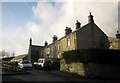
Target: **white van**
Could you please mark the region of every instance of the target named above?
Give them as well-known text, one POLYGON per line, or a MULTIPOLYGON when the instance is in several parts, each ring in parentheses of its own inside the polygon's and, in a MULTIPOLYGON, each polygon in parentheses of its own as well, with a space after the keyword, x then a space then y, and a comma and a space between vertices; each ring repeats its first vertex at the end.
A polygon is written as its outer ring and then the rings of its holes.
POLYGON ((33 63, 34 68, 46 69, 50 69, 51 63, 51 61, 49 59, 41 58, 39 59, 38 60, 38 61, 33 63))

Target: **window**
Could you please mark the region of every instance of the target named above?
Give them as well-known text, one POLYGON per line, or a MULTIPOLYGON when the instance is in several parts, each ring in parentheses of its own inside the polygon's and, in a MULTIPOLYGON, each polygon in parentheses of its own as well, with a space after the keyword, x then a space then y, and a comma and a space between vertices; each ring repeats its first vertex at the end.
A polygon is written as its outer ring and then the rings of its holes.
POLYGON ((68 37, 67 40, 67 46, 70 46, 70 37, 68 37))
POLYGON ((39 63, 43 63, 43 59, 39 59, 38 61, 39 63))
POLYGON ((60 56, 59 54, 57 58, 58 58, 59 60, 60 56))
POLYGON ((58 43, 57 49, 60 50, 60 45, 58 43))
POLYGON ((53 47, 50 47, 50 52, 53 52, 53 47))
POLYGON ((50 48, 48 48, 47 53, 48 55, 50 52, 50 48))

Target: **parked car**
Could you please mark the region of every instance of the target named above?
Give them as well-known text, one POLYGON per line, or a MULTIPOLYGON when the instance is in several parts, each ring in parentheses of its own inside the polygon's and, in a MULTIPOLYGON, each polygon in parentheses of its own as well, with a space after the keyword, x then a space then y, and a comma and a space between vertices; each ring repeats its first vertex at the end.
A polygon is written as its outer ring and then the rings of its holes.
POLYGON ((45 58, 41 58, 39 59, 38 60, 38 61, 33 63, 34 68, 37 69, 42 69, 47 70, 45 69, 50 69, 51 65, 51 60, 45 58))
POLYGON ((22 60, 18 62, 18 68, 22 69, 26 69, 24 70, 29 69, 31 70, 32 69, 32 65, 31 61, 26 60, 22 60))

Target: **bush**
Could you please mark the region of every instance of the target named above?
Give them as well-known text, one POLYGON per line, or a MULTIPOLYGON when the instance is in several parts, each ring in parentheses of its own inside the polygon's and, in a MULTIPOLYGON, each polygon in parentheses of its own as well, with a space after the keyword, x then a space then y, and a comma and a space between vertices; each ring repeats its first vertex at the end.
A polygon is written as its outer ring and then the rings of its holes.
POLYGON ((81 50, 75 50, 67 51, 62 54, 64 59, 68 62, 72 62, 71 61, 73 62, 77 61, 82 62, 89 62, 104 63, 120 63, 120 51, 118 50, 114 50, 110 49, 112 50, 108 49, 110 50, 102 49, 85 49, 81 50))
MULTIPOLYGON (((74 61, 78 60, 80 53, 80 51, 78 50, 70 50, 72 51, 67 51, 63 53, 63 57, 64 59, 69 61, 70 60, 76 60, 74 61)), ((81 58, 80 57, 80 59, 81 59, 81 58)))
POLYGON ((52 64, 51 65, 51 69, 60 70, 60 60, 58 59, 51 59, 52 64))

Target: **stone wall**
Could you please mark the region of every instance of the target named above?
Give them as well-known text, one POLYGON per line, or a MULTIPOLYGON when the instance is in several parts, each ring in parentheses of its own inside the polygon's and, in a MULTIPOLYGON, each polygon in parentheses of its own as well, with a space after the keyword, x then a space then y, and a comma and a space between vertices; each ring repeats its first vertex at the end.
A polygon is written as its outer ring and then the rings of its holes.
POLYGON ((114 38, 116 37, 109 37, 110 47, 110 49, 113 49, 120 50, 120 39, 114 38))
POLYGON ((95 78, 93 77, 104 78, 119 78, 120 80, 120 65, 118 64, 105 64, 91 63, 86 63, 85 65, 84 63, 85 73, 86 71, 86 76, 92 77, 95 78))
POLYGON ((92 78, 97 78, 112 79, 110 78, 120 79, 120 65, 118 64, 105 64, 91 63, 85 63, 75 62, 67 63, 63 60, 61 60, 61 63, 60 70, 74 73, 81 75, 80 76, 92 78))
POLYGON ((65 60, 61 60, 60 65, 60 70, 64 71, 78 74, 82 76, 85 76, 85 70, 83 66, 83 63, 74 62, 70 63, 66 63, 66 61, 65 60))

